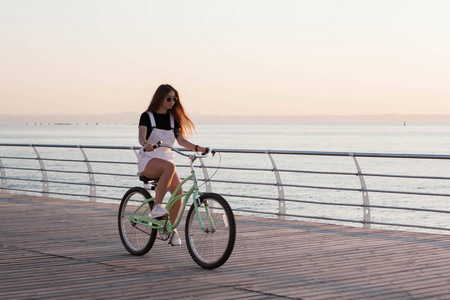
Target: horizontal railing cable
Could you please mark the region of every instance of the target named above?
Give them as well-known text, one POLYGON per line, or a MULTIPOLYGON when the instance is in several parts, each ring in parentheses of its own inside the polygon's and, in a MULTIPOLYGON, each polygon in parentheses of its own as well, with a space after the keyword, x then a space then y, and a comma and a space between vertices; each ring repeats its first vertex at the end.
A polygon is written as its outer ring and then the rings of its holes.
MULTIPOLYGON (((113 176, 130 177, 137 178, 136 174, 131 174, 115 173, 95 172, 90 173, 96 175, 113 176)), ((87 171, 78 171, 64 170, 46 169, 47 172, 63 173, 74 174, 89 174, 89 172, 87 171)), ((41 169, 33 168, 12 167, 4 167, 4 169, 20 170, 33 171, 42 171, 41 169)))
POLYGON ((343 191, 361 192, 364 191, 366 192, 383 193, 401 194, 410 195, 435 196, 450 197, 450 194, 435 193, 415 192, 402 191, 382 190, 371 189, 351 188, 339 187, 317 186, 304 185, 288 184, 279 184, 275 183, 255 182, 239 181, 229 180, 216 180, 212 179, 210 182, 222 183, 243 184, 251 185, 272 186, 279 186, 296 188, 317 189, 343 191))
MULTIPOLYGON (((333 175, 356 176, 379 177, 396 178, 415 179, 450 180, 450 177, 436 176, 421 176, 393 174, 386 174, 368 173, 346 172, 319 171, 303 170, 276 169, 278 172, 283 173, 313 174, 322 175, 333 175)), ((275 169, 263 168, 256 168, 234 167, 219 167, 219 170, 227 170, 250 171, 257 171, 273 172, 275 169)), ((210 169, 218 169, 214 166, 205 166, 205 168, 210 169)))
MULTIPOLYGON (((364 204, 344 203, 327 202, 319 201, 301 200, 295 199, 291 199, 285 198, 284 200, 287 202, 308 204, 321 205, 336 206, 349 207, 353 207, 364 208, 364 204)), ((398 210, 407 210, 420 212, 424 212, 443 213, 450 214, 450 211, 436 209, 418 208, 397 206, 375 205, 372 204, 370 207, 373 208, 385 209, 398 210)), ((279 198, 270 197, 254 196, 243 195, 229 194, 224 194, 223 192, 222 196, 228 197, 241 198, 254 199, 258 199, 272 201, 278 201, 279 198)))
MULTIPOLYGON (((63 192, 51 192, 48 194, 51 194, 61 196, 69 196, 76 197, 89 198, 89 194, 78 194, 63 192)), ((22 189, 16 188, 9 188, 10 190, 17 191, 28 192, 40 194, 44 194, 42 190, 39 191, 35 190, 22 189)), ((121 199, 122 198, 115 197, 101 196, 97 196, 97 198, 102 199, 109 200, 120 201, 121 199)))

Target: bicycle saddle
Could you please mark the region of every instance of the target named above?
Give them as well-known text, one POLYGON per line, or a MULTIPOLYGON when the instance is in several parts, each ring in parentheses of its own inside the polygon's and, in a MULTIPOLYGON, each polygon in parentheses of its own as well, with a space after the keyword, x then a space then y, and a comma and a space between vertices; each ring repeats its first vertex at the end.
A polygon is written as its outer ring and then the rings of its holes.
POLYGON ((157 183, 159 179, 159 178, 154 179, 146 177, 147 176, 140 175, 139 178, 139 180, 143 182, 144 184, 148 184, 151 181, 153 185, 157 183))

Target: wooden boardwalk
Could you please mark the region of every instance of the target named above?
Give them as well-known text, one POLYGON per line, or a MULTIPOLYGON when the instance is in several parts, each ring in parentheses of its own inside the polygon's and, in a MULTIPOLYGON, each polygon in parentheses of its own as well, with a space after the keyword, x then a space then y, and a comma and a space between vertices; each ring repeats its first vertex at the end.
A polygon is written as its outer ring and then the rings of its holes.
POLYGON ((295 221, 285 221, 237 216, 238 232, 235 250, 227 263, 216 270, 205 270, 197 266, 190 257, 185 246, 172 247, 161 241, 157 241, 153 249, 143 257, 130 256, 122 246, 117 229, 117 214, 118 204, 93 203, 62 199, 0 194, 0 299, 199 299, 450 299, 450 235, 436 235, 420 233, 380 230, 364 230, 359 228, 295 221))

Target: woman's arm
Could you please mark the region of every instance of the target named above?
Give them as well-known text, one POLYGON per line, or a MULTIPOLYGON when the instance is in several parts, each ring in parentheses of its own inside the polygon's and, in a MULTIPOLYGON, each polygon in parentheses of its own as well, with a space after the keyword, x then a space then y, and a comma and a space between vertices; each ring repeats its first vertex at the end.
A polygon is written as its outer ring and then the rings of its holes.
POLYGON ((152 145, 146 140, 147 131, 147 127, 145 126, 139 126, 139 132, 138 136, 139 144, 144 147, 145 150, 148 151, 152 151, 154 150, 152 145))
POLYGON ((177 137, 177 141, 179 145, 187 149, 203 153, 206 152, 206 147, 203 147, 193 144, 187 140, 181 134, 177 137))

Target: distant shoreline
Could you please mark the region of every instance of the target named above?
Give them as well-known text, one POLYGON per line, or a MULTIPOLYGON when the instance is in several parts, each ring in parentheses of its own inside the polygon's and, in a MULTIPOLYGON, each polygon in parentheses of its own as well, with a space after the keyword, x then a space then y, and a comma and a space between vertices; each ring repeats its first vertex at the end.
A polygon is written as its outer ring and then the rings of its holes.
MULTIPOLYGON (((205 115, 193 114, 191 117, 195 124, 325 124, 395 124, 402 125, 425 124, 450 124, 450 115, 424 115, 381 114, 377 115, 322 115, 300 116, 235 116, 205 115)), ((24 115, 0 114, 0 124, 23 124, 36 125, 40 124, 51 125, 76 125, 91 124, 95 125, 104 124, 137 124, 140 113, 127 112, 125 113, 98 115, 24 115)))

